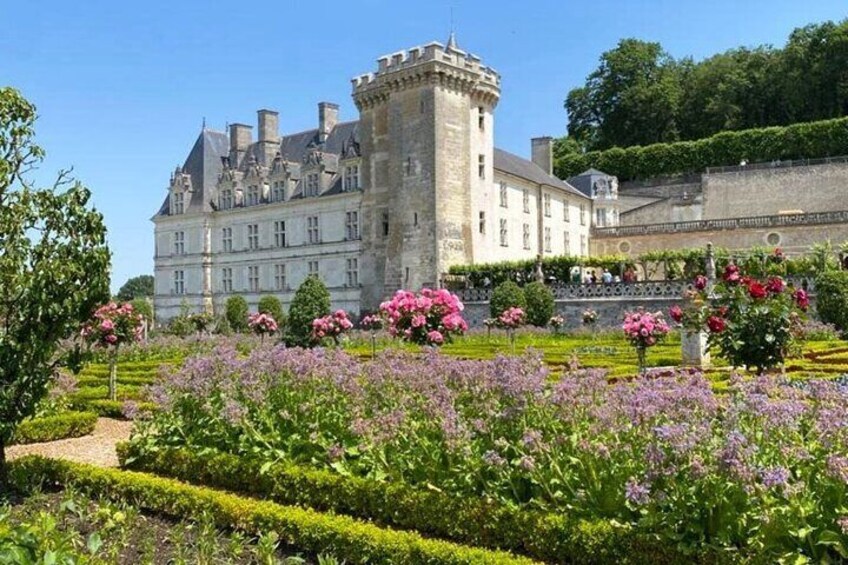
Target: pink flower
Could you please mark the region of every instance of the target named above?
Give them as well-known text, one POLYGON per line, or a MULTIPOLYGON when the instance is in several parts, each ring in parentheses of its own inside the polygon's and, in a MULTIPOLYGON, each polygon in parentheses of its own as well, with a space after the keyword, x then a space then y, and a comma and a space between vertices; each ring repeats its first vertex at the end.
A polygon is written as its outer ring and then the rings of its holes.
POLYGON ((427 333, 427 337, 428 341, 434 344, 443 344, 444 340, 443 334, 436 330, 433 330, 427 333))
POLYGON ((708 279, 703 275, 697 275, 694 280, 694 287, 698 290, 705 290, 708 284, 708 279))
POLYGON ((678 305, 675 305, 670 308, 669 313, 670 316, 675 322, 680 323, 682 322, 684 313, 682 308, 678 305))
POLYGON ((809 306, 809 298, 807 293, 802 289, 798 289, 793 293, 793 297, 798 307, 803 310, 807 310, 809 306))

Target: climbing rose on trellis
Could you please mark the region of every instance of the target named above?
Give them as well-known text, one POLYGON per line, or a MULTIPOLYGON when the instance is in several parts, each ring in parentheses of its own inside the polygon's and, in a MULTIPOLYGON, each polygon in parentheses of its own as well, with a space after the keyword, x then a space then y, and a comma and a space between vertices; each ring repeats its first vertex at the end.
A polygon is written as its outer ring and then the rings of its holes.
POLYGON ((440 345, 451 340, 454 335, 460 335, 467 330, 467 324, 461 315, 464 306, 457 296, 444 289, 433 290, 424 288, 417 296, 413 291, 399 290, 390 301, 382 303, 379 310, 386 318, 390 335, 421 345, 440 345))

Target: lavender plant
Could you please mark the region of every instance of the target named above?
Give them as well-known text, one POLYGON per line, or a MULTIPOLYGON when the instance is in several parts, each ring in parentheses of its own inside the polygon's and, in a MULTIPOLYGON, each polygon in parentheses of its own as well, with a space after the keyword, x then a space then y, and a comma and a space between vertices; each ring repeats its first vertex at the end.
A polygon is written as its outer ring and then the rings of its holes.
POLYGON ((603 518, 646 530, 673 544, 694 550, 706 547, 779 559, 795 552, 816 560, 837 560, 848 551, 848 389, 834 382, 809 381, 802 386, 763 377, 747 380, 734 377, 728 394, 717 395, 700 372, 670 372, 611 385, 602 371, 571 368, 553 377, 536 353, 478 361, 457 360, 432 351, 419 354, 388 352, 363 362, 337 350, 258 347, 245 357, 226 347, 189 360, 149 391, 161 409, 139 426, 134 439, 137 449, 153 451, 171 446, 223 451, 278 462, 333 469, 339 473, 441 489, 458 496, 483 496, 508 504, 566 513, 577 518, 603 518))

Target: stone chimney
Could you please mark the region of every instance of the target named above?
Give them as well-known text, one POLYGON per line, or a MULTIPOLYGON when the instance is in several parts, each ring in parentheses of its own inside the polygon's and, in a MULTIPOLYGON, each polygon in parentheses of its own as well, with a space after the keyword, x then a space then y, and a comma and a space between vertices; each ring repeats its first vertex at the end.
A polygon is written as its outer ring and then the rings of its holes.
POLYGON ((553 175, 553 138, 549 136, 544 137, 531 138, 531 158, 532 162, 544 170, 549 175, 553 175))
POLYGON ((324 143, 329 135, 335 127, 338 122, 339 112, 339 106, 336 104, 328 102, 321 102, 318 104, 319 114, 319 142, 324 143))
POLYGON ((279 142, 279 113, 275 111, 267 109, 261 109, 257 111, 258 117, 258 140, 261 142, 270 142, 274 143, 279 142))
POLYGON ((270 167, 274 157, 279 150, 279 123, 278 112, 266 109, 261 109, 257 111, 258 117, 258 140, 260 144, 259 151, 262 166, 270 167))
POLYGON ((241 166, 245 154, 252 141, 252 126, 236 123, 230 125, 229 133, 230 147, 230 166, 235 169, 241 166))

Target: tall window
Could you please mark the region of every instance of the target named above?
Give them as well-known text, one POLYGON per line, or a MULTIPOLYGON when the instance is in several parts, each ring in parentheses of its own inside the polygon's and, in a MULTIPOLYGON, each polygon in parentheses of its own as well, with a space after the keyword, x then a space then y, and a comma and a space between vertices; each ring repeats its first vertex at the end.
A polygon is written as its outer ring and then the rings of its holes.
POLYGON ((530 242, 530 225, 527 223, 523 223, 523 249, 531 249, 530 242))
POLYGON ((319 243, 320 239, 319 225, 318 220, 318 216, 311 216, 307 218, 307 240, 309 244, 315 244, 319 243))
POLYGON ((280 220, 274 222, 274 233, 275 247, 281 248, 282 247, 286 247, 286 225, 285 221, 280 220))
POLYGON ((248 185, 247 200, 247 206, 253 206, 259 204, 259 185, 248 185))
POLYGON ((551 194, 543 194, 543 208, 545 217, 551 217, 551 194))
POLYGON ((272 201, 276 202, 280 202, 284 200, 284 191, 285 181, 274 181, 272 187, 272 201))
POLYGON ((184 243, 185 237, 185 232, 179 231, 174 233, 174 255, 183 255, 185 252, 185 247, 184 243))
POLYGON ((603 227, 607 225, 607 216, 606 209, 602 208, 598 208, 596 211, 596 226, 603 227))
POLYGON ((185 294, 185 278, 183 270, 176 270, 173 274, 174 290, 174 294, 181 295, 185 294))
POLYGON ((485 234, 486 232, 486 222, 485 211, 480 211, 479 214, 479 233, 481 234, 485 234))
POLYGON ((308 262, 308 275, 320 276, 319 275, 319 265, 317 260, 313 260, 308 262))
POLYGON ((544 248, 545 252, 551 252, 552 248, 551 247, 552 243, 551 242, 551 229, 548 227, 544 227, 544 248))
POLYGON ((233 208, 233 193, 232 189, 225 189, 221 191, 220 198, 220 208, 224 210, 233 208))
POLYGON ((485 109, 483 106, 479 106, 478 109, 478 129, 483 130, 485 126, 485 109))
POLYGON ((174 192, 172 195, 172 214, 184 214, 184 192, 174 192))
POLYGON ((359 239, 359 217, 357 211, 346 212, 345 235, 345 240, 355 240, 359 239))
POLYGON ((345 167, 344 182, 343 187, 344 191, 351 191, 359 189, 360 185, 359 176, 359 165, 350 165, 345 167))
POLYGON ((388 237, 389 233, 389 214, 387 211, 383 211, 381 215, 382 233, 383 237, 388 237))
POLYGON ((504 247, 508 247, 508 241, 507 220, 505 219, 500 219, 499 223, 500 227, 500 245, 504 247))
POLYGON ((502 181, 501 186, 501 208, 506 208, 506 183, 502 181))
POLYGON ((564 231, 563 233, 564 253, 566 255, 570 255, 571 253, 570 239, 570 235, 568 231, 564 231))
POLYGON ((274 274, 274 282, 276 290, 286 290, 287 286, 286 273, 286 264, 276 264, 274 274))
POLYGON ((569 203, 567 199, 563 203, 563 217, 565 222, 570 222, 570 216, 569 203))
POLYGON ((319 192, 319 173, 311 173, 307 175, 306 184, 305 196, 317 196, 319 192))
POLYGON ((529 213, 530 212, 530 208, 529 204, 530 202, 529 193, 528 189, 523 189, 522 193, 523 197, 523 209, 525 213, 529 213))
POLYGON ((586 222, 586 208, 584 203, 580 203, 580 224, 585 226, 586 222))
POLYGON ((251 250, 257 250, 259 247, 259 224, 250 224, 247 226, 247 230, 248 248, 251 250))
POLYGON ((485 177, 485 171, 486 167, 485 160, 485 154, 478 154, 478 174, 479 178, 484 179, 485 177))
POLYGON ((231 252, 233 240, 232 239, 232 227, 222 228, 222 248, 224 252, 231 252))
POLYGON ((586 256, 587 254, 587 245, 586 236, 585 234, 581 234, 580 239, 580 255, 582 256, 586 256))
POLYGON ((233 281, 232 268, 227 267, 222 269, 221 284, 222 282, 222 291, 226 293, 231 293, 233 290, 233 281))
POLYGON ((348 287, 355 287, 359 285, 358 276, 358 258, 348 258, 346 261, 346 278, 348 287))
POLYGON ((248 266, 248 288, 250 292, 259 292, 260 288, 259 281, 259 266, 248 266))

